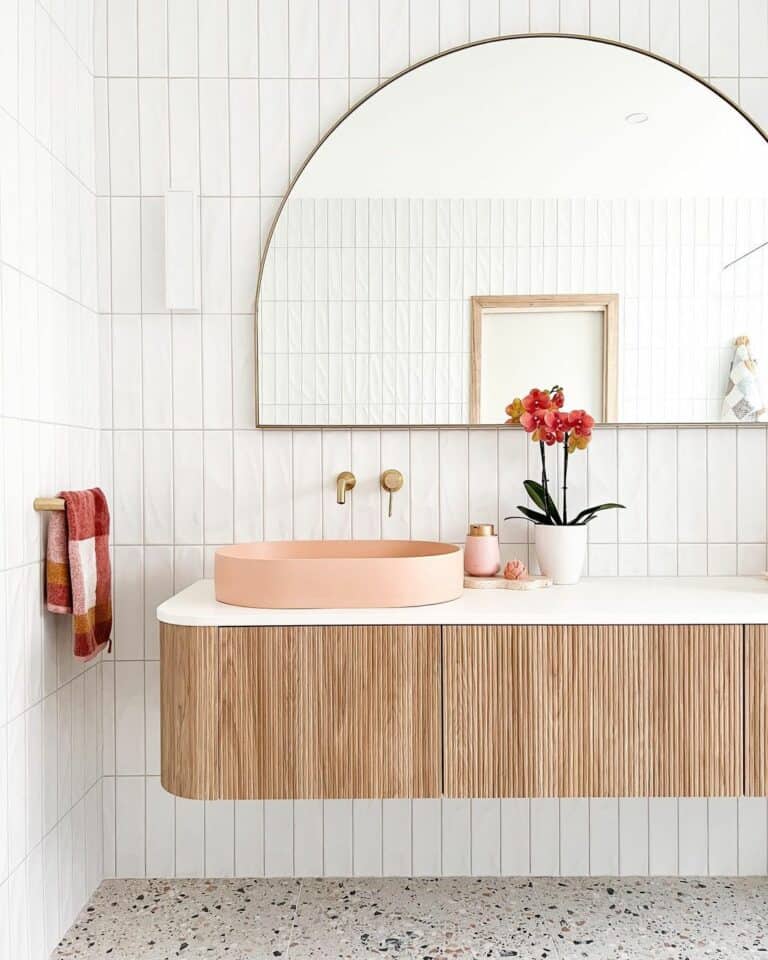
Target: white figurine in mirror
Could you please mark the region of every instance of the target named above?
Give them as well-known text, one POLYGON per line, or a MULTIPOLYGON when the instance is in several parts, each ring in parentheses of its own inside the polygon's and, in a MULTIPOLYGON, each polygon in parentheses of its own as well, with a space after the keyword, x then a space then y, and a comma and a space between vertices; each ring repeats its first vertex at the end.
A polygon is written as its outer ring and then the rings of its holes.
POLYGON ((751 356, 748 336, 738 336, 734 342, 735 348, 730 370, 728 384, 722 410, 722 419, 727 421, 748 422, 757 421, 765 412, 756 361, 751 356))

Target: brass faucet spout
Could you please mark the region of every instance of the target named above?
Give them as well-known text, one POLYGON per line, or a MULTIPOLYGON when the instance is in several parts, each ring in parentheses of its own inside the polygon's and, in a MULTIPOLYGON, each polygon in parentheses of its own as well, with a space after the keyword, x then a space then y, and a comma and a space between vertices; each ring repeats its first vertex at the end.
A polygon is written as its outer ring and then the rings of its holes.
POLYGON ((341 505, 345 504, 346 500, 346 492, 355 488, 356 480, 354 474, 349 471, 342 471, 337 477, 336 487, 337 493, 337 503, 341 505))

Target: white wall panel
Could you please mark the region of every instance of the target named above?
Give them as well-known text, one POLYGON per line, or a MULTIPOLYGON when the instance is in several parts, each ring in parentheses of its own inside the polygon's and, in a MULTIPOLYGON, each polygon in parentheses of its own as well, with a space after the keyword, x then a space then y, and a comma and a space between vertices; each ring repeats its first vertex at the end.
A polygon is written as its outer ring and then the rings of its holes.
POLYGON ((530 872, 530 801, 526 799, 501 799, 501 834, 500 838, 501 856, 501 875, 527 876, 530 872))
POLYGON ((648 802, 648 869, 650 875, 676 875, 679 869, 678 850, 678 801, 674 798, 651 798, 648 802))
POLYGON ((441 801, 434 799, 413 799, 412 804, 412 872, 414 876, 439 876, 443 873, 442 860, 442 849, 443 814, 441 801))
MULTIPOLYGON (((3 345, 0 369, 0 515, 0 647, 0 784, 0 866, 2 946, 32 960, 41 960, 49 953, 101 878, 103 867, 100 807, 102 766, 101 665, 75 663, 66 620, 41 611, 45 524, 31 509, 32 497, 99 482, 100 366, 95 310, 97 297, 94 117, 98 114, 100 150, 108 158, 110 134, 121 152, 113 173, 121 192, 138 195, 138 107, 136 88, 136 6, 128 0, 113 5, 112 22, 117 31, 108 51, 116 72, 132 79, 115 79, 113 124, 107 126, 107 83, 94 84, 93 57, 88 38, 93 23, 78 23, 68 9, 37 4, 5 5, 0 15, 0 103, 3 107, 0 142, 0 292, 0 327, 3 345)), ((118 300, 133 305, 141 289, 135 285, 139 249, 135 200, 118 211, 114 250, 125 257, 125 275, 116 282, 118 300)), ((120 392, 117 421, 139 427, 140 377, 120 392)), ((119 449, 132 480, 135 444, 119 449)), ((126 358, 135 354, 135 317, 126 344, 126 358)), ((108 190, 109 162, 99 165, 99 185, 108 190)), ((129 479, 124 505, 140 490, 129 479)), ((101 205, 109 223, 109 201, 101 205)))
POLYGON ((387 876, 409 876, 412 872, 412 844, 411 801, 407 799, 384 799, 382 803, 382 835, 381 839, 382 855, 382 875, 387 876))
POLYGON ((472 871, 471 850, 472 839, 471 818, 472 800, 460 798, 443 798, 442 803, 442 874, 446 876, 457 875, 463 876, 470 875, 472 871))
POLYGON ((585 798, 564 798, 559 801, 560 871, 567 876, 588 876, 590 872, 590 801, 585 798))
POLYGON ((205 802, 205 875, 211 877, 234 877, 234 802, 225 800, 205 802))
POLYGON ((678 868, 681 875, 702 876, 708 874, 708 844, 709 840, 708 803, 707 799, 698 797, 685 797, 678 800, 678 868))
POLYGON ((294 855, 294 876, 323 876, 323 800, 302 800, 294 801, 293 841, 294 855))
POLYGON ((174 853, 174 798, 163 790, 158 777, 146 777, 146 788, 147 819, 146 828, 146 872, 149 877, 173 877, 175 872, 174 853))
POLYGON ((353 867, 355 876, 380 876, 382 872, 382 839, 383 819, 382 800, 376 799, 353 800, 353 867))
POLYGON ((645 798, 621 798, 619 802, 619 873, 623 876, 640 876, 649 874, 649 800, 645 798))
POLYGON ((555 798, 535 798, 530 801, 530 872, 532 876, 559 875, 561 871, 560 860, 560 801, 555 798))
POLYGON ((176 797, 175 802, 175 867, 177 876, 188 877, 204 877, 205 850, 204 801, 190 800, 176 797))
POLYGON ((353 817, 353 801, 344 799, 324 800, 323 805, 323 876, 353 876, 353 838, 354 834, 353 817))

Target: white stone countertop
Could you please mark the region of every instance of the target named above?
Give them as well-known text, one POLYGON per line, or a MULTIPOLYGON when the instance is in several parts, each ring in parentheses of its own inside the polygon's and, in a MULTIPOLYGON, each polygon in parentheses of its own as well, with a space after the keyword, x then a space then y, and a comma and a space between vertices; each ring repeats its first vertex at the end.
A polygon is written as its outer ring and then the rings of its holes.
POLYGON ((234 606, 215 601, 213 580, 200 580, 158 606, 157 619, 168 624, 194 626, 246 626, 418 624, 737 624, 768 624, 768 580, 753 576, 745 577, 707 577, 587 578, 573 586, 560 586, 530 591, 465 589, 461 598, 446 603, 415 607, 362 609, 266 609, 234 606))

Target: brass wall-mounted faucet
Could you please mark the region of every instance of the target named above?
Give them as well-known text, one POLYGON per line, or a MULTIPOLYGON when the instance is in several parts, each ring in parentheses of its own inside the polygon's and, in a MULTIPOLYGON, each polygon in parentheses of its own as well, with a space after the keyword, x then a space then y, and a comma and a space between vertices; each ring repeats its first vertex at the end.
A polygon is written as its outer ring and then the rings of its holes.
POLYGON ((402 473, 396 469, 387 469, 381 475, 380 481, 382 489, 389 493, 388 517, 392 517, 393 494, 401 489, 404 484, 404 478, 402 473))
POLYGON ((336 487, 337 493, 337 503, 341 505, 345 504, 346 500, 346 492, 352 490, 356 484, 356 479, 353 473, 349 471, 342 471, 337 477, 336 487))

